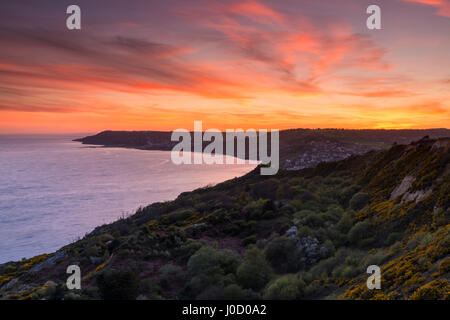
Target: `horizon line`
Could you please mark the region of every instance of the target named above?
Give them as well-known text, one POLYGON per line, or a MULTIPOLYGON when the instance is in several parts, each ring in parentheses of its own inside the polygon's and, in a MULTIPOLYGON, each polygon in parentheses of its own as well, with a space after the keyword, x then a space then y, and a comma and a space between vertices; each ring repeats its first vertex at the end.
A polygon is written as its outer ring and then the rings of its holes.
MULTIPOLYGON (((361 131, 416 131, 439 130, 450 130, 450 128, 440 127, 432 128, 334 128, 330 127, 316 128, 296 127, 298 128, 280 129, 267 129, 270 133, 271 130, 287 131, 300 130, 320 130, 361 131)), ((106 129, 104 130, 88 132, 48 132, 0 132, 0 135, 64 135, 94 135, 99 134, 105 132, 165 132, 169 133, 174 131, 178 129, 170 130, 118 130, 106 129)), ((242 128, 234 128, 233 130, 241 129, 244 130, 253 129, 257 131, 260 130, 265 130, 267 128, 262 129, 248 128, 244 129, 242 128)), ((189 132, 195 132, 197 131, 191 130, 189 132)), ((223 130, 217 130, 220 131, 224 131, 228 129, 223 130)), ((201 131, 205 133, 205 130, 201 131)))

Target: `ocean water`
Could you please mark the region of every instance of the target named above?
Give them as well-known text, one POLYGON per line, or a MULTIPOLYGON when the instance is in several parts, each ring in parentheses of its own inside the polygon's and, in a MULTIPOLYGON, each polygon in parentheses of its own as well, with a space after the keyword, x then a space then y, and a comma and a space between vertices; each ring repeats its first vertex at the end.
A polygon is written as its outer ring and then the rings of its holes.
POLYGON ((170 159, 170 151, 148 151, 119 148, 107 148, 88 146, 70 140, 81 136, 0 136, 0 263, 52 252, 93 230, 97 226, 115 221, 124 215, 132 214, 137 208, 155 202, 175 199, 178 194, 211 184, 215 184, 244 174, 253 169, 256 165, 173 165, 170 159))

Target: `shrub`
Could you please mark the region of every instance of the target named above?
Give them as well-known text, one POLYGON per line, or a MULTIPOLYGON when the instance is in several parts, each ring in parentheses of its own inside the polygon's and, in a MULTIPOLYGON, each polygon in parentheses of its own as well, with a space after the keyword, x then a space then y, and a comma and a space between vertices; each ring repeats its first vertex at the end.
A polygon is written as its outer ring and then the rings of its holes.
POLYGON ((237 270, 237 277, 238 281, 243 287, 258 290, 264 287, 270 279, 271 274, 272 272, 270 266, 267 262, 261 250, 254 246, 250 246, 247 250, 243 261, 237 270))
POLYGON ((337 225, 337 229, 342 233, 347 234, 353 225, 353 222, 351 217, 349 213, 345 213, 339 221, 337 225))
POLYGON ((276 199, 290 199, 294 197, 296 192, 294 192, 296 191, 289 186, 290 185, 284 184, 280 184, 277 189, 276 194, 276 199))
POLYGON ((248 220, 252 220, 264 218, 270 218, 274 217, 275 207, 273 201, 268 199, 260 199, 258 200, 250 203, 244 208, 244 212, 246 217, 248 220))
POLYGON ((361 239, 366 238, 367 238, 368 234, 367 234, 370 228, 370 222, 369 220, 365 220, 359 222, 353 226, 350 230, 348 234, 348 238, 350 242, 355 243, 361 239))
POLYGON ((385 246, 389 246, 402 239, 403 233, 399 232, 394 232, 390 234, 389 234, 384 243, 385 246))
POLYGON ((312 215, 317 214, 314 211, 306 209, 304 209, 299 211, 295 213, 294 214, 294 218, 297 219, 301 220, 310 215, 312 215))
POLYGON ((281 273, 292 272, 296 271, 299 265, 299 253, 293 240, 283 236, 282 237, 278 237, 271 241, 267 246, 265 250, 265 256, 267 260, 277 273, 281 273))
POLYGON ((247 295, 245 290, 238 285, 235 284, 231 284, 223 289, 223 294, 222 298, 226 300, 243 300, 247 298, 247 295))
POLYGON ((187 240, 187 241, 178 248, 174 250, 174 255, 180 260, 185 262, 186 261, 197 251, 203 246, 198 242, 194 240, 190 239, 187 240))
POLYGON ((305 282, 297 276, 292 274, 288 274, 281 277, 277 279, 273 282, 267 286, 266 291, 265 289, 264 299, 277 300, 292 300, 300 298, 304 292, 305 288, 305 282))
POLYGON ((255 244, 256 243, 258 239, 256 235, 252 235, 247 237, 242 240, 242 244, 245 246, 252 244, 255 244))
POLYGON ((220 300, 224 298, 223 296, 224 292, 223 288, 220 286, 214 285, 210 285, 212 286, 208 287, 202 291, 199 295, 197 295, 196 299, 201 300, 220 300))
POLYGON ((140 285, 141 290, 145 291, 149 291, 152 287, 153 283, 153 279, 150 277, 148 277, 141 280, 140 285))
POLYGON ((183 276, 183 271, 181 267, 176 265, 170 264, 166 264, 168 265, 165 265, 159 269, 159 273, 161 277, 160 282, 161 286, 168 287, 169 287, 171 282, 182 280, 183 276))
POLYGON ((354 210, 359 210, 365 207, 368 202, 369 202, 370 198, 370 196, 366 193, 355 193, 357 194, 353 195, 350 201, 350 208, 354 210))
POLYGON ((342 215, 337 215, 333 212, 331 211, 327 211, 325 212, 321 212, 319 215, 323 223, 330 222, 334 223, 338 222, 341 216, 342 215))
POLYGON ((397 241, 397 242, 390 246, 389 250, 389 254, 392 255, 396 254, 397 253, 402 249, 402 245, 400 241, 397 241))
POLYGON ((439 279, 430 282, 424 285, 419 288, 411 295, 410 300, 436 300, 440 299, 445 292, 448 291, 449 287, 446 279, 439 279))
POLYGON ((432 243, 435 239, 435 237, 431 234, 426 234, 422 239, 420 245, 421 247, 425 247, 432 243))
POLYGON ((327 239, 324 243, 324 248, 325 246, 328 250, 329 256, 333 256, 335 254, 336 250, 336 249, 332 241, 328 240, 327 239))
POLYGON ((64 290, 63 286, 60 284, 59 284, 54 287, 54 290, 51 290, 49 296, 49 300, 63 300, 65 291, 64 290))
POLYGON ((276 179, 269 179, 262 182, 252 185, 251 193, 254 198, 259 199, 257 198, 271 199, 275 199, 278 187, 279 181, 276 179))
POLYGON ((381 250, 377 252, 374 252, 366 256, 363 261, 364 261, 363 266, 376 265, 381 265, 385 257, 385 255, 384 251, 381 250))
POLYGON ((99 288, 100 293, 103 299, 108 300, 135 300, 139 293, 138 288, 138 284, 134 273, 127 271, 118 271, 116 272, 105 272, 100 275, 97 279, 97 283, 99 288))
POLYGON ((353 185, 343 189, 339 195, 339 199, 341 204, 345 207, 347 207, 348 203, 353 195, 361 189, 361 187, 357 185, 353 185))
POLYGON ((176 211, 171 213, 164 216, 163 221, 169 224, 174 224, 174 223, 183 221, 189 218, 196 213, 195 212, 193 209, 180 209, 176 211))
POLYGON ((85 250, 85 253, 87 257, 94 256, 98 256, 99 252, 99 250, 97 246, 94 245, 89 247, 85 250))
POLYGON ((324 222, 324 220, 320 214, 314 212, 310 214, 309 214, 302 219, 300 221, 302 225, 306 225, 312 228, 317 228, 323 226, 324 222))
POLYGON ((298 229, 297 235, 300 237, 312 236, 313 238, 314 234, 314 231, 310 228, 308 226, 300 225, 298 229))
POLYGON ((448 257, 447 256, 439 265, 439 274, 443 275, 444 274, 450 271, 450 258, 448 257))
POLYGON ((193 255, 191 257, 188 262, 188 269, 191 273, 196 274, 200 273, 202 274, 206 274, 210 272, 220 272, 224 274, 233 273, 235 272, 237 267, 239 264, 239 258, 237 254, 230 250, 222 250, 213 248, 208 246, 205 246, 200 249, 193 255))
POLYGON ((185 291, 188 296, 195 296, 199 299, 207 297, 220 299, 219 295, 224 286, 235 283, 234 274, 240 261, 238 255, 232 251, 228 250, 221 250, 206 246, 198 250, 189 260, 187 265, 188 269, 192 276, 186 286, 185 291))
POLYGON ((221 208, 219 209, 218 209, 213 212, 212 213, 208 220, 209 221, 213 224, 217 224, 224 223, 228 221, 229 221, 229 217, 228 213, 225 209, 221 208))

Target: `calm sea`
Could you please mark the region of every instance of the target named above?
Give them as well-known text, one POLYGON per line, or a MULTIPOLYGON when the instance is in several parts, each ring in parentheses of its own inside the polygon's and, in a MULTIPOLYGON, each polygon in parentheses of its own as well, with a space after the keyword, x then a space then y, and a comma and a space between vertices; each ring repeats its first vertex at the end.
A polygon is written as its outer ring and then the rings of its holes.
POLYGON ((187 165, 175 166, 170 159, 170 152, 158 151, 145 151, 129 149, 86 146, 70 140, 81 136, 0 136, 0 263, 30 257, 39 254, 52 252, 93 230, 97 226, 115 221, 123 215, 132 213, 139 207, 155 202, 174 199, 178 194, 211 184, 215 184, 244 174, 253 169, 255 165, 187 165))

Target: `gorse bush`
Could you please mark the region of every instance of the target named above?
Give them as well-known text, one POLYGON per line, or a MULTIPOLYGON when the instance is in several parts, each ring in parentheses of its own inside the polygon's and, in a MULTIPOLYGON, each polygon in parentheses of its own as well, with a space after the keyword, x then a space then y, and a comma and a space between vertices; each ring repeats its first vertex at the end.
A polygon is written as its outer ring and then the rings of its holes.
POLYGON ((428 283, 422 286, 415 291, 410 298, 412 300, 437 300, 442 298, 445 293, 448 293, 449 287, 447 279, 438 279, 440 280, 435 280, 428 283))
POLYGON ((450 257, 446 257, 439 265, 439 273, 442 275, 449 272, 450 270, 450 257))

